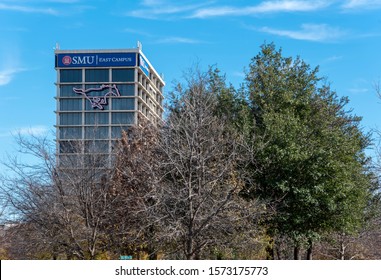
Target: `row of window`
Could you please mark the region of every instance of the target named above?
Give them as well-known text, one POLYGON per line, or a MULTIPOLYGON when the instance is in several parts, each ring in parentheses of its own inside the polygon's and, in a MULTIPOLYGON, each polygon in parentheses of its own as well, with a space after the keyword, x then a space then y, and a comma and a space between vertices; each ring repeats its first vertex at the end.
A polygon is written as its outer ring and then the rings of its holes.
MULTIPOLYGON (((112 124, 117 125, 130 124, 134 124, 135 116, 135 112, 113 112, 110 114, 107 112, 103 113, 84 113, 84 124, 89 125, 100 125, 107 124, 105 125, 112 124)), ((60 113, 59 117, 60 119, 60 125, 83 125, 82 117, 82 113, 60 113)))
POLYGON ((110 166, 110 160, 112 160, 112 156, 111 158, 108 154, 97 154, 91 153, 89 154, 69 154, 59 155, 59 166, 64 169, 83 168, 88 169, 89 167, 94 168, 106 168, 110 166))
POLYGON ((126 126, 119 126, 107 127, 97 126, 95 127, 60 127, 59 129, 60 139, 68 140, 69 139, 81 139, 84 132, 84 139, 110 139, 109 134, 111 131, 111 138, 114 139, 120 138, 123 130, 127 130, 129 128, 126 126))
MULTIPOLYGON (((75 92, 74 89, 79 90, 83 89, 81 85, 61 85, 59 88, 59 97, 77 97, 79 98, 83 96, 82 94, 78 93, 75 92)), ((86 84, 84 88, 84 90, 94 89, 85 93, 88 96, 104 96, 110 92, 110 88, 106 88, 102 90, 101 89, 102 84, 86 84)), ((116 86, 121 97, 122 96, 134 96, 135 94, 135 86, 132 84, 119 84, 116 86)))
MULTIPOLYGON (((134 82, 135 73, 135 69, 133 68, 131 69, 110 69, 93 69, 84 69, 84 82, 103 82, 101 83, 110 82, 134 82)), ((72 83, 70 82, 77 83, 83 81, 83 76, 82 69, 61 69, 60 72, 59 82, 62 83, 72 83)))
MULTIPOLYGON (((80 140, 60 140, 59 143, 59 154, 83 153, 106 154, 110 152, 110 148, 113 152, 118 144, 117 140, 80 140)), ((124 128, 127 129, 129 128, 124 128)))
POLYGON ((101 140, 83 141, 73 140, 69 140, 67 141, 60 141, 59 146, 59 152, 62 153, 83 153, 81 152, 90 153, 109 153, 109 141, 101 140))
MULTIPOLYGON (((59 100, 59 111, 83 111, 83 103, 85 107, 85 110, 91 111, 95 110, 92 104, 89 100, 82 98, 67 98, 59 100)), ((135 98, 118 98, 114 97, 112 98, 107 98, 106 101, 107 104, 102 105, 104 109, 108 110, 135 110, 135 98)))

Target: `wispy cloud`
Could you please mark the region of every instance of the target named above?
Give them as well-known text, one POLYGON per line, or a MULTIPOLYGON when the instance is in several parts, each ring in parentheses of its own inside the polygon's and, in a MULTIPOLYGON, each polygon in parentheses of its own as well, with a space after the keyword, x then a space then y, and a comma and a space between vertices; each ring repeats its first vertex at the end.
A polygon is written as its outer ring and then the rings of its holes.
POLYGON ((370 9, 381 8, 381 0, 347 0, 349 1, 345 1, 345 3, 341 6, 345 9, 370 9))
POLYGON ((136 29, 128 28, 127 28, 122 31, 129 33, 134 34, 151 39, 153 43, 158 44, 197 44, 204 43, 206 42, 197 39, 184 37, 180 36, 160 36, 159 34, 155 34, 136 29))
POLYGON ((351 88, 347 90, 349 91, 349 92, 353 94, 364 94, 370 91, 369 90, 368 88, 351 88))
POLYGON ((37 136, 46 134, 49 130, 46 126, 40 125, 35 125, 37 126, 28 127, 24 127, 13 130, 12 132, 13 136, 14 134, 25 135, 32 135, 37 136))
POLYGON ((219 6, 199 9, 190 17, 195 18, 205 18, 223 16, 243 16, 260 14, 267 13, 292 12, 304 12, 315 11, 323 8, 329 5, 328 1, 294 1, 286 0, 284 1, 265 1, 255 6, 238 7, 228 6, 219 6))
POLYGON ((59 3, 68 4, 77 3, 81 1, 82 0, 46 0, 46 2, 59 3))
POLYGON ((165 38, 159 39, 158 38, 157 43, 162 44, 178 44, 176 43, 183 44, 197 44, 202 43, 201 41, 189 38, 181 37, 167 37, 165 38))
POLYGON ((8 69, 0 70, 0 86, 2 86, 6 85, 10 83, 14 77, 14 75, 20 72, 25 71, 25 69, 19 68, 10 68, 8 69))
POLYGON ((10 11, 28 13, 35 13, 42 14, 57 15, 58 13, 58 11, 52 8, 38 8, 29 6, 15 5, 10 5, 2 3, 0 3, 0 10, 10 11))
POLYGON ((148 37, 153 37, 153 35, 151 33, 147 32, 141 30, 136 28, 137 29, 133 28, 125 28, 123 31, 127 33, 134 34, 141 36, 148 37))
POLYGON ((195 10, 208 4, 208 2, 201 3, 195 4, 187 4, 183 2, 180 6, 177 1, 176 4, 170 1, 158 0, 146 0, 142 2, 144 8, 131 11, 125 15, 139 18, 152 19, 169 19, 168 16, 188 17, 189 13, 195 10))
POLYGON ((366 79, 362 78, 358 78, 351 82, 352 84, 351 88, 348 89, 349 92, 353 94, 363 94, 368 93, 371 89, 371 85, 366 79))
POLYGON ((162 5, 166 2, 162 0, 143 0, 142 3, 142 5, 147 6, 151 6, 162 5))
POLYGON ((259 29, 259 31, 275 35, 287 37, 298 40, 304 40, 309 41, 322 42, 335 41, 343 37, 345 32, 338 28, 330 26, 326 24, 303 24, 300 30, 294 30, 276 29, 268 27, 264 27, 259 29))
POLYGON ((334 55, 332 56, 331 56, 325 59, 323 62, 327 62, 328 63, 336 61, 343 59, 343 56, 334 55))
POLYGON ((46 135, 49 131, 48 127, 41 125, 35 125, 37 126, 23 127, 14 129, 7 131, 2 132, 0 133, 0 137, 13 137, 16 135, 26 136, 30 135, 37 136, 46 135))

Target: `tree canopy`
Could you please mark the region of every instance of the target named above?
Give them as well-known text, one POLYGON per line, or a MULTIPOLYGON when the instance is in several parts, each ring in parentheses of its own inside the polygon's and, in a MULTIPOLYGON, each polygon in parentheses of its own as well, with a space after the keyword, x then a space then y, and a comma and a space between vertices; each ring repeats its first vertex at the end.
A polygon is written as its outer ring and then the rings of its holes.
POLYGON ((261 148, 257 151, 256 166, 259 170, 253 170, 254 185, 249 186, 254 197, 258 196, 272 205, 277 213, 266 222, 270 233, 290 236, 298 249, 306 240, 310 243, 321 234, 336 230, 351 232, 360 225, 363 212, 370 194, 371 182, 367 168, 367 160, 364 151, 369 144, 369 138, 360 128, 361 119, 347 111, 348 99, 339 97, 318 75, 318 68, 313 69, 300 58, 282 57, 282 50, 276 50, 274 44, 267 44, 262 46, 260 53, 252 59, 246 78, 247 93, 252 110, 252 115, 255 123, 252 132, 256 137, 257 146, 261 148))

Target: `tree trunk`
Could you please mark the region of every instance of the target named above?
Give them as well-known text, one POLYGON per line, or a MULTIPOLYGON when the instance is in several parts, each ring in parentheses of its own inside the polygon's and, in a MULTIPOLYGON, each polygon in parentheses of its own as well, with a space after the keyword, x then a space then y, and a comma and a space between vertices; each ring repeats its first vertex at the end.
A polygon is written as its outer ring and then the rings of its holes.
POLYGON ((343 240, 342 240, 340 244, 340 253, 339 251, 340 255, 340 259, 342 260, 345 260, 345 253, 346 247, 343 240))
POLYGON ((275 259, 274 244, 274 240, 275 239, 271 238, 266 247, 266 259, 269 260, 273 260, 275 259))
POLYGON ((307 256, 307 260, 312 260, 312 256, 313 244, 312 240, 309 240, 308 243, 307 256))
POLYGON ((300 249, 299 245, 296 245, 294 248, 294 260, 301 260, 300 249))

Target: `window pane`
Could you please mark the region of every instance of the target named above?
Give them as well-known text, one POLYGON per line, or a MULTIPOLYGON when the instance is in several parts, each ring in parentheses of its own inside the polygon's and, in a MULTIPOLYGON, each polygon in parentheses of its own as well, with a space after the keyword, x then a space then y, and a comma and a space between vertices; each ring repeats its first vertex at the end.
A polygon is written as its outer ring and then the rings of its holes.
POLYGON ((92 113, 88 112, 90 113, 85 113, 85 124, 108 124, 109 122, 109 114, 107 113, 100 112, 92 113))
POLYGON ((60 138, 63 139, 78 139, 82 138, 82 131, 81 127, 61 127, 60 129, 59 127, 60 133, 60 138))
POLYGON ((84 163, 82 163, 83 161, 82 157, 77 154, 72 154, 74 155, 60 155, 59 158, 59 163, 60 167, 65 168, 70 168, 79 167, 84 163))
POLYGON ((134 69, 113 69, 112 72, 112 81, 115 82, 133 82, 134 80, 134 69))
POLYGON ((78 88, 81 86, 75 85, 63 85, 61 86, 60 87, 60 91, 59 96, 62 97, 81 97, 81 95, 75 93, 73 90, 74 87, 78 88))
POLYGON ((78 111, 82 110, 82 99, 76 98, 78 99, 60 99, 60 110, 63 111, 78 111))
POLYGON ((93 101, 87 100, 85 102, 85 110, 91 110, 89 111, 98 110, 107 110, 109 102, 109 98, 107 94, 110 92, 110 88, 107 87, 103 89, 101 88, 102 84, 88 84, 85 86, 86 90, 93 89, 86 93, 88 98, 89 98, 93 101))
POLYGON ((100 168, 103 168, 108 166, 109 159, 109 155, 97 154, 92 153, 92 154, 85 155, 85 165, 88 166, 100 168))
POLYGON ((109 70, 107 69, 86 69, 85 72, 85 81, 88 82, 108 82, 109 80, 109 70))
POLYGON ((60 149, 60 153, 80 153, 82 150, 82 142, 80 141, 60 141, 59 144, 60 149))
POLYGON ((125 126, 114 126, 116 127, 112 127, 111 134, 112 132, 112 137, 113 139, 117 138, 121 138, 122 132, 123 131, 128 131, 129 127, 125 126))
POLYGON ((118 88, 121 95, 122 96, 134 96, 135 94, 135 89, 134 85, 128 85, 122 84, 124 85, 117 85, 118 88))
POLYGON ((106 97, 105 102, 96 103, 96 102, 92 104, 89 100, 86 99, 85 102, 85 110, 88 111, 101 110, 99 111, 108 110, 109 106, 109 99, 107 98, 106 97), (95 104, 94 106, 92 105, 95 104))
POLYGON ((80 69, 65 69, 60 70, 60 82, 82 82, 82 70, 80 69))
POLYGON ((134 124, 134 113, 112 113, 112 124, 134 124))
POLYGON ((134 98, 113 98, 112 101, 112 109, 115 110, 134 110, 134 106, 135 100, 134 98))
POLYGON ((94 126, 96 127, 85 127, 85 135, 86 139, 105 139, 109 138, 108 135, 108 127, 100 127, 94 126))
POLYGON ((82 114, 80 113, 61 113, 60 116, 60 125, 81 125, 82 123, 82 114))
POLYGON ((109 149, 108 141, 98 140, 94 140, 96 141, 86 141, 85 144, 85 153, 108 153, 109 149))

